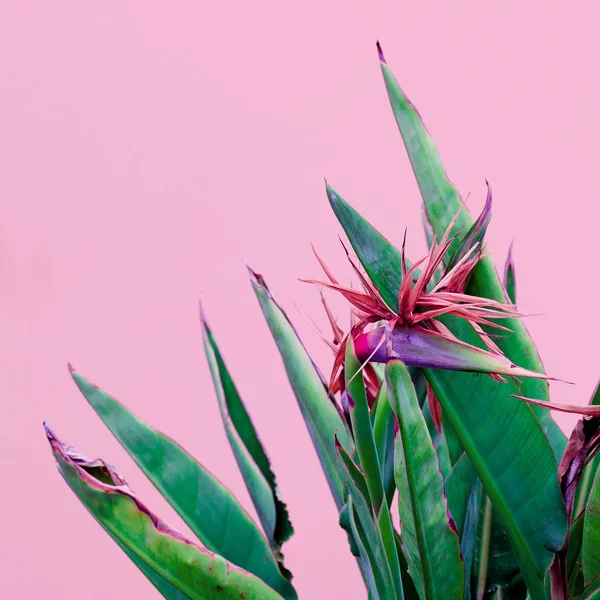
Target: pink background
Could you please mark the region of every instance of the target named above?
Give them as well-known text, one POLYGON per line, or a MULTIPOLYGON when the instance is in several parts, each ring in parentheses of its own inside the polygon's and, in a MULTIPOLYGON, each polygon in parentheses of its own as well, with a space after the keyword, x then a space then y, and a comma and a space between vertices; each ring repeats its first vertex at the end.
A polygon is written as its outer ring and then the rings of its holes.
POLYGON ((325 327, 316 291, 296 279, 320 274, 308 244, 311 240, 341 276, 349 275, 337 238, 339 231, 324 195, 323 177, 397 243, 407 225, 412 257, 424 251, 418 192, 388 105, 373 43, 379 38, 399 79, 421 111, 440 148, 451 176, 476 211, 483 203, 486 176, 493 184, 495 204, 488 245, 500 266, 514 237, 520 307, 545 314, 527 321, 550 373, 578 384, 551 386, 555 401, 586 402, 597 380, 597 273, 598 197, 599 13, 596 2, 349 2, 328 0, 236 2, 24 2, 0 1, 0 256, 2 356, 1 396, 0 595, 76 599, 158 597, 151 587, 93 521, 57 475, 40 423, 46 418, 60 436, 93 456, 103 456, 120 467, 134 489, 174 526, 181 523, 113 439, 72 384, 65 364, 69 361, 143 417, 177 439, 224 481, 254 514, 223 432, 201 344, 196 302, 201 297, 218 340, 269 452, 297 531, 284 552, 303 598, 366 598, 308 436, 246 276, 242 257, 263 274, 326 370, 331 356, 297 308, 325 327))

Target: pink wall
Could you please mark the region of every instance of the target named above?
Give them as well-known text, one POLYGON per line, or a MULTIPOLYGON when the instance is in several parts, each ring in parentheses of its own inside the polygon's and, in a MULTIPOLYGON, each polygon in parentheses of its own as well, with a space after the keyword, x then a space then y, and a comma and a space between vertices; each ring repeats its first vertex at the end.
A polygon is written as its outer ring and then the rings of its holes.
POLYGON ((592 312, 597 304, 599 77, 598 7, 595 2, 348 2, 329 0, 234 2, 18 2, 6 0, 0 3, 0 249, 2 360, 0 419, 1 512, 0 595, 28 598, 94 599, 156 596, 150 586, 85 512, 57 474, 40 425, 46 418, 60 435, 93 456, 101 455, 120 467, 134 489, 174 525, 181 524, 101 424, 68 378, 67 360, 147 419, 176 438, 250 505, 223 433, 201 345, 196 302, 201 296, 215 332, 270 453, 297 530, 285 553, 303 598, 365 598, 362 585, 310 443, 241 262, 244 257, 262 273, 295 320, 315 355, 327 365, 329 354, 293 304, 324 326, 316 292, 296 279, 320 273, 309 249, 312 240, 338 273, 349 274, 336 238, 338 230, 324 195, 323 177, 396 242, 408 225, 411 254, 423 251, 418 193, 385 97, 373 42, 379 37, 400 81, 420 109, 443 154, 451 176, 476 210, 483 204, 485 177, 494 185, 495 205, 488 245, 500 265, 513 238, 521 308, 545 314, 528 321, 550 373, 578 384, 551 386, 556 401, 585 402, 598 377, 597 344, 600 325, 592 312))

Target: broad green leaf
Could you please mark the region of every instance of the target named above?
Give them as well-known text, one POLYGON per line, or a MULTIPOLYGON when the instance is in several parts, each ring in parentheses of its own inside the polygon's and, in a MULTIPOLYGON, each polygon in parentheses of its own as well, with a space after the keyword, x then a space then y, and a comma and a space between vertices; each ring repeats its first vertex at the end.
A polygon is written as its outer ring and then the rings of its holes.
POLYGON ((585 583, 588 584, 600 574, 600 471, 597 471, 594 477, 593 483, 590 491, 584 518, 582 550, 583 572, 585 583))
POLYGON ((322 375, 308 354, 287 316, 275 301, 261 276, 250 270, 251 282, 266 320, 279 350, 287 375, 311 437, 339 511, 345 503, 344 494, 345 473, 339 462, 334 444, 335 433, 344 447, 353 453, 353 443, 332 398, 328 395, 328 387, 322 375))
POLYGON ((398 588, 393 571, 399 569, 397 557, 395 565, 389 563, 386 547, 381 530, 373 516, 369 495, 368 487, 363 474, 345 449, 336 438, 336 447, 340 463, 346 472, 348 484, 348 491, 351 501, 351 505, 356 512, 358 526, 355 539, 359 540, 362 544, 364 556, 370 566, 377 592, 376 598, 387 599, 402 598, 402 587, 398 588))
POLYGON ((73 448, 61 443, 46 426, 46 433, 61 475, 78 498, 108 533, 132 556, 136 557, 136 564, 145 564, 147 575, 152 571, 172 588, 178 589, 181 595, 170 595, 171 598, 187 598, 194 600, 240 599, 241 595, 249 600, 272 600, 281 599, 280 595, 259 578, 224 559, 220 556, 204 550, 169 527, 155 515, 133 494, 124 481, 110 466, 100 460, 89 461, 73 448))
POLYGON ((448 507, 456 525, 459 535, 462 536, 468 505, 476 478, 475 472, 466 454, 464 452, 461 457, 452 468, 445 480, 445 492, 447 497, 448 507))
POLYGON ((465 571, 460 552, 459 536, 454 523, 449 514, 439 464, 406 366, 400 360, 394 359, 386 364, 386 378, 390 403, 398 421, 395 452, 395 476, 399 497, 399 510, 402 527, 402 544, 415 585, 421 597, 430 600, 437 598, 447 600, 462 599, 465 571))
POLYGON ((214 383, 220 410, 226 433, 235 457, 268 539, 274 549, 279 550, 281 546, 293 533, 293 528, 290 522, 286 505, 281 501, 278 487, 267 456, 247 411, 240 397, 204 316, 202 317, 205 350, 214 383))
POLYGON ((366 484, 374 520, 381 537, 393 578, 394 587, 398 596, 402 596, 402 584, 391 516, 385 493, 370 416, 363 375, 354 351, 353 336, 349 336, 347 344, 344 368, 346 390, 355 443, 360 465, 366 484))
POLYGON ((72 377, 82 393, 92 407, 145 474, 207 548, 242 568, 255 574, 286 598, 295 599, 297 594, 282 573, 268 542, 252 519, 227 488, 172 439, 154 429, 135 416, 116 400, 91 383, 76 371, 72 371, 72 377))
MULTIPOLYGON (((405 145, 423 200, 427 218, 438 238, 441 238, 457 214, 451 234, 459 234, 454 243, 455 250, 473 225, 473 221, 463 204, 458 191, 448 178, 439 154, 415 107, 407 98, 389 68, 379 46, 381 67, 393 113, 405 145)), ((520 319, 507 319, 502 323, 513 331, 513 335, 501 336, 496 340, 499 347, 510 360, 522 367, 537 372, 544 372, 536 347, 520 319)), ((472 273, 467 292, 502 302, 506 301, 504 288, 496 272, 490 256, 482 258, 472 273)), ((548 385, 544 380, 523 380, 522 385, 523 395, 532 398, 548 399, 548 385)), ((534 411, 545 429, 550 421, 549 412, 536 407, 534 411)), ((555 430, 555 438, 560 434, 555 430)))
MULTIPOLYGON (((512 383, 497 382, 484 375, 435 370, 427 370, 426 374, 443 409, 444 417, 450 422, 482 483, 511 540, 534 600, 544 597, 542 581, 556 551, 562 547, 567 529, 566 509, 558 483, 555 458, 538 421, 529 408, 510 396, 516 390, 512 383), (535 470, 530 467, 535 456, 535 470)), ((461 339, 476 343, 475 336, 466 323, 457 319, 444 319, 451 330, 461 339)))

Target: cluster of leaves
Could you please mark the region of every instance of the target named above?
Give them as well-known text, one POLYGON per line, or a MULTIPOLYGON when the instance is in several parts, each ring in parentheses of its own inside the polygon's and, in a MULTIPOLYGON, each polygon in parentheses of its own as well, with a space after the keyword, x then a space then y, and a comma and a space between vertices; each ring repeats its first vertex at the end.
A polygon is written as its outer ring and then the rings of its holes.
MULTIPOLYGON (((436 149, 419 116, 398 85, 380 51, 381 66, 390 101, 423 198, 430 253, 422 271, 388 241, 328 185, 327 197, 361 265, 352 263, 363 285, 362 293, 340 285, 326 268, 330 287, 347 296, 360 319, 345 338, 333 319, 336 360, 331 380, 326 382, 260 275, 250 271, 251 283, 271 332, 324 471, 370 599, 533 599, 600 598, 600 477, 596 452, 600 438, 600 396, 597 392, 587 408, 561 407, 583 414, 568 442, 548 413, 548 386, 537 351, 516 310, 514 267, 510 256, 501 282, 489 257, 480 252, 491 213, 491 190, 481 216, 473 221, 446 175, 436 149), (396 497, 400 528, 391 521, 396 497)), ((89 460, 45 429, 61 475, 88 510, 167 600, 224 598, 297 599, 281 549, 294 531, 266 454, 203 314, 204 343, 225 431, 260 521, 256 524, 227 488, 173 440, 148 425, 71 368, 71 375, 86 399, 145 474, 188 525, 202 546, 168 527, 136 497, 116 470, 103 460, 89 460)))

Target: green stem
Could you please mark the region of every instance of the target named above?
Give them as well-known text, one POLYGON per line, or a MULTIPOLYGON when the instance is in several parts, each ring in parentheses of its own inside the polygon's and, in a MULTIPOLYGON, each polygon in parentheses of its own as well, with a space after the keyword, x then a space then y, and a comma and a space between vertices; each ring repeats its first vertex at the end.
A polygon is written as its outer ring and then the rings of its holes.
POLYGON ((482 600, 485 592, 485 586, 487 578, 491 534, 492 516, 492 504, 489 498, 486 495, 484 514, 483 530, 481 540, 481 553, 479 563, 479 569, 477 581, 477 600, 482 600))

